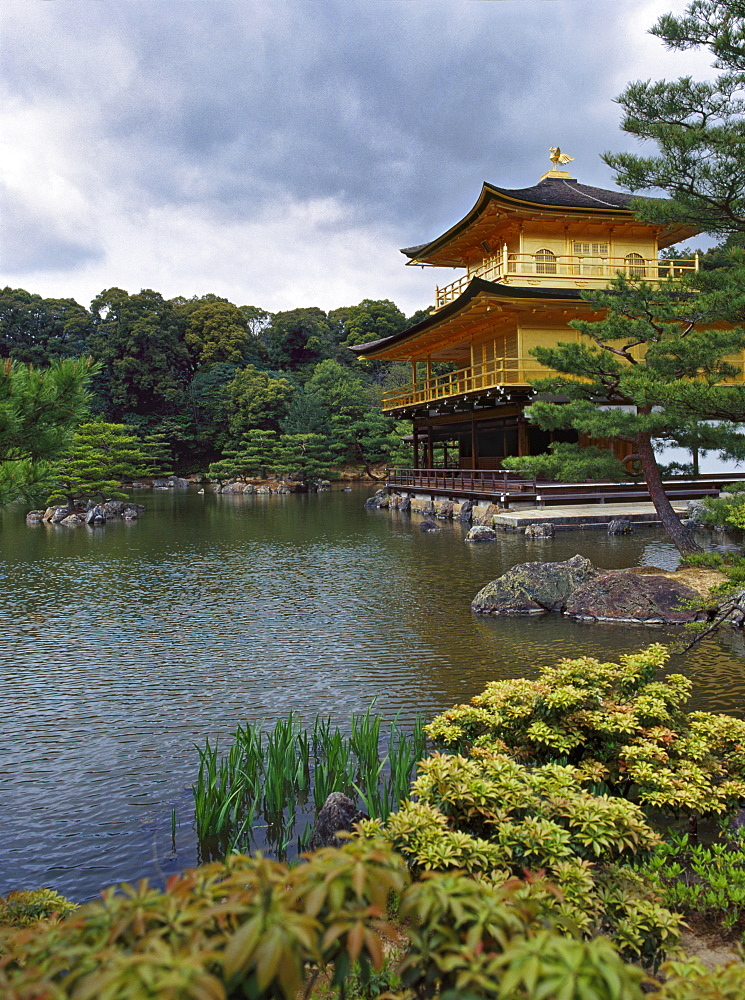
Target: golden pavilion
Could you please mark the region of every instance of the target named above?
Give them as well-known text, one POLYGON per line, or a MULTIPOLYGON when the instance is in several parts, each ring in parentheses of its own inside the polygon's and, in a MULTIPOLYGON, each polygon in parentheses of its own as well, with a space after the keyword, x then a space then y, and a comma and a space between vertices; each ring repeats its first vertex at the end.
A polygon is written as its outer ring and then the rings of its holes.
MULTIPOLYGON (((576 432, 545 432, 530 423, 524 412, 535 394, 529 381, 549 373, 530 354, 532 348, 580 338, 568 324, 571 320, 601 318, 581 296, 583 290, 606 286, 618 272, 651 279, 698 269, 698 259, 659 260, 659 252, 695 234, 692 228, 654 225, 639 221, 630 209, 631 194, 581 184, 565 167, 572 158, 552 147, 552 167, 531 187, 507 190, 485 182, 474 206, 459 222, 429 242, 402 250, 410 265, 455 269, 454 279, 435 287, 434 306, 425 319, 397 335, 353 347, 359 358, 409 362, 412 381, 384 394, 383 410, 413 423, 413 466, 420 471, 437 466, 465 470, 499 470, 504 456, 541 454, 553 440, 577 440, 576 432)), ((620 458, 629 452, 626 442, 612 442, 620 458)))

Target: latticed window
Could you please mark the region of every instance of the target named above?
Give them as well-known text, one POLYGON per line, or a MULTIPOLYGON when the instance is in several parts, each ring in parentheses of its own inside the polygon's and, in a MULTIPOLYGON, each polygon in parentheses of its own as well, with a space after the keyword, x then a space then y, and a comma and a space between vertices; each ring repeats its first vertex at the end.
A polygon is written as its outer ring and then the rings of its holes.
POLYGON ((609 243, 603 243, 581 242, 575 241, 573 244, 573 252, 575 256, 608 256, 609 248, 609 243))
POLYGON ((556 274, 557 270, 555 254, 550 250, 546 248, 542 248, 535 253, 536 269, 536 274, 556 274))
POLYGON ((645 260, 639 253, 630 253, 625 256, 625 262, 627 274, 631 276, 642 277, 645 275, 645 260))

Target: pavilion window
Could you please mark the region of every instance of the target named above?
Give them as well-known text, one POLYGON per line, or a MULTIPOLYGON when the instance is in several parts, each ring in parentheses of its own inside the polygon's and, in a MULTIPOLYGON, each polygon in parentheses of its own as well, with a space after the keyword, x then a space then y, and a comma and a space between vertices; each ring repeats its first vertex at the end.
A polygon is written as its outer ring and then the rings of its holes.
POLYGON ((575 256, 596 256, 607 257, 609 252, 609 243, 598 243, 574 241, 573 246, 573 252, 575 256))
POLYGON ((552 251, 546 248, 542 248, 535 253, 536 271, 537 274, 557 274, 556 256, 552 251))
POLYGON ((626 273, 630 276, 635 277, 642 277, 646 274, 645 262, 644 258, 638 253, 630 253, 625 256, 626 273))

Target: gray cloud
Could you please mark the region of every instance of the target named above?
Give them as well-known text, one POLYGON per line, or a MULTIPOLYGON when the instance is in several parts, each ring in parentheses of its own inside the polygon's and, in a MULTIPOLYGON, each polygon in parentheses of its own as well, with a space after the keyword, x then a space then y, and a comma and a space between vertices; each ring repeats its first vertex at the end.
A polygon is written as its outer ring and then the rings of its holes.
MULTIPOLYGON (((533 183, 548 166, 548 146, 559 144, 576 157, 577 174, 584 182, 610 185, 613 178, 597 157, 603 149, 625 147, 612 101, 630 58, 629 11, 650 8, 650 0, 632 0, 622 5, 602 0, 515 0, 499 3, 454 0, 162 0, 158 2, 69 0, 55 3, 7 5, 4 11, 4 105, 29 115, 54 107, 61 129, 56 148, 50 135, 50 170, 61 170, 82 196, 95 204, 95 217, 126 211, 145 220, 152 211, 196 212, 215 226, 258 219, 274 204, 332 199, 356 226, 386 226, 403 246, 425 241, 453 222, 473 204, 483 180, 514 188, 533 183)), ((92 253, 69 236, 71 268, 92 253)))
POLYGON ((9 276, 22 274, 31 271, 74 271, 82 265, 102 260, 104 256, 103 248, 70 238, 59 231, 55 218, 44 217, 28 210, 9 196, 6 188, 0 183, 0 217, 2 221, 2 238, 0 242, 0 269, 9 276))

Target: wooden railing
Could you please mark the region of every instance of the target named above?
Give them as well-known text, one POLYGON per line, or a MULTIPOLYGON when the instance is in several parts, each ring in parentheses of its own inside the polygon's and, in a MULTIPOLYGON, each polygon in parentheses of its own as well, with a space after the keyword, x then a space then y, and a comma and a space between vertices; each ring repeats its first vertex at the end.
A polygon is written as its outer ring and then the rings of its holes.
MULTIPOLYGON (((648 489, 643 481, 563 483, 521 478, 518 474, 500 470, 449 468, 388 468, 386 482, 390 490, 412 490, 452 497, 487 497, 506 506, 513 502, 534 504, 538 506, 551 506, 582 503, 593 504, 640 502, 649 502, 648 489)), ((694 479, 676 478, 664 480, 665 492, 672 501, 680 501, 708 496, 717 496, 721 488, 729 482, 742 477, 742 472, 698 476, 694 479)))
POLYGON ((384 392, 382 405, 383 411, 429 402, 499 386, 526 386, 531 379, 550 376, 551 372, 532 358, 494 359, 493 360, 436 377, 384 392))
POLYGON ((388 468, 387 473, 387 485, 393 488, 431 489, 439 492, 451 490, 455 493, 502 494, 509 493, 535 495, 537 482, 535 478, 529 479, 522 478, 516 473, 511 473, 503 470, 444 468, 388 468))
POLYGON ((461 295, 474 277, 505 284, 526 285, 545 285, 553 287, 603 287, 620 272, 628 277, 638 277, 650 280, 661 280, 670 276, 677 277, 687 272, 698 271, 699 258, 669 260, 637 259, 591 256, 557 255, 551 258, 533 254, 505 254, 488 258, 477 268, 447 285, 435 288, 435 308, 441 308, 461 295))

